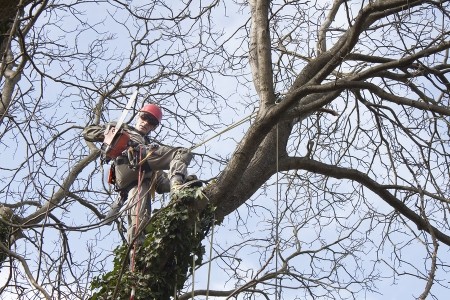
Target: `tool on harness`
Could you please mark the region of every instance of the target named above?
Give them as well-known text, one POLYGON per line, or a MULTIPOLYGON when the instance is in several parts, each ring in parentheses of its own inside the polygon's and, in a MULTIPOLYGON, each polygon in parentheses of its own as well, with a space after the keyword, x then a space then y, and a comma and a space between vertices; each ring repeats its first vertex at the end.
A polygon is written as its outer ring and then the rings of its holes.
POLYGON ((137 144, 139 145, 135 146, 131 146, 128 148, 127 153, 129 163, 129 167, 134 170, 137 170, 140 165, 140 162, 143 157, 145 157, 146 153, 146 148, 142 145, 137 144))
POLYGON ((108 175, 108 184, 115 185, 116 183, 115 165, 114 163, 113 163, 110 167, 108 175))
POLYGON ((122 125, 129 111, 133 105, 136 99, 138 91, 136 90, 132 95, 129 100, 120 117, 115 126, 109 125, 107 127, 104 134, 104 140, 101 149, 104 156, 106 162, 117 157, 126 149, 130 140, 130 135, 122 129, 122 125))
POLYGON ((129 143, 129 147, 126 154, 129 162, 129 167, 134 170, 141 167, 146 171, 152 171, 149 165, 145 163, 150 156, 160 147, 156 144, 148 145, 135 143, 131 141, 129 143))

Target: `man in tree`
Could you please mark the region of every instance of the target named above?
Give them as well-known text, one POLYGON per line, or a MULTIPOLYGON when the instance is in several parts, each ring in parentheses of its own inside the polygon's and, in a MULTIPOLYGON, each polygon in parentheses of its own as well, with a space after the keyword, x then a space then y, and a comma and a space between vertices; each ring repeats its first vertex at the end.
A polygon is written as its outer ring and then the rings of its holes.
POLYGON ((119 193, 118 199, 112 205, 106 217, 106 221, 110 222, 119 215, 120 208, 126 203, 125 209, 129 209, 127 237, 129 243, 133 243, 136 238, 138 243, 142 242, 143 236, 141 232, 150 216, 151 210, 151 195, 153 190, 161 194, 180 188, 186 179, 196 179, 195 175, 187 176, 187 168, 192 158, 192 153, 187 149, 179 147, 170 147, 152 143, 147 135, 156 129, 162 120, 162 111, 156 104, 145 104, 140 111, 136 119, 135 127, 125 124, 122 130, 119 129, 111 145, 107 145, 108 136, 115 132, 114 123, 103 125, 91 125, 85 128, 83 135, 86 140, 92 142, 103 142, 102 151, 102 159, 108 161, 112 160, 110 179, 119 193), (168 174, 161 170, 169 170, 168 174))

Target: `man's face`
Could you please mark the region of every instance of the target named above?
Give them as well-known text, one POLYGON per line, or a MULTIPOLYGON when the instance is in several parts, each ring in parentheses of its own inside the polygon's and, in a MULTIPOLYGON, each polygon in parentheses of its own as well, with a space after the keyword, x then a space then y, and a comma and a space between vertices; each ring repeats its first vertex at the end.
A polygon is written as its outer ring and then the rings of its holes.
POLYGON ((140 112, 137 118, 136 122, 136 126, 135 126, 138 131, 143 134, 146 135, 151 131, 155 129, 159 124, 157 119, 151 115, 143 112, 140 112))

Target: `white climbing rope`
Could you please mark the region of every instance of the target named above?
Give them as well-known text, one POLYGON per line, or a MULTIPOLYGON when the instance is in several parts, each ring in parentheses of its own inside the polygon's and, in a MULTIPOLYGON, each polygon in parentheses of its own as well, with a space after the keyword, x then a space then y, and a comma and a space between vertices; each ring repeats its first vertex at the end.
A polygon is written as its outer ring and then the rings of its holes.
POLYGON ((204 144, 218 136, 242 124, 256 116, 257 112, 253 112, 253 113, 242 119, 232 124, 228 127, 209 138, 195 145, 190 148, 191 151, 196 148, 204 144))

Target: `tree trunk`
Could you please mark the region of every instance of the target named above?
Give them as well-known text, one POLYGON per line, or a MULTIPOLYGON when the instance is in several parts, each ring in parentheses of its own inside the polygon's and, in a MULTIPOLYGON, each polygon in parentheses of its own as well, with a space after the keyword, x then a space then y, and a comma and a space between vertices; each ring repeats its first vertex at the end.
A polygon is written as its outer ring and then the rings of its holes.
POLYGON ((201 262, 204 251, 201 242, 206 235, 210 227, 214 221, 213 212, 206 199, 198 188, 183 190, 172 196, 169 205, 154 213, 145 229, 145 240, 141 246, 137 247, 137 251, 133 255, 133 246, 123 245, 115 250, 114 269, 100 278, 93 279, 92 288, 96 290, 91 300, 122 299, 128 299, 134 287, 136 299, 169 300, 184 284, 188 276, 201 262), (135 261, 134 270, 130 272, 130 258, 134 256, 135 261))

